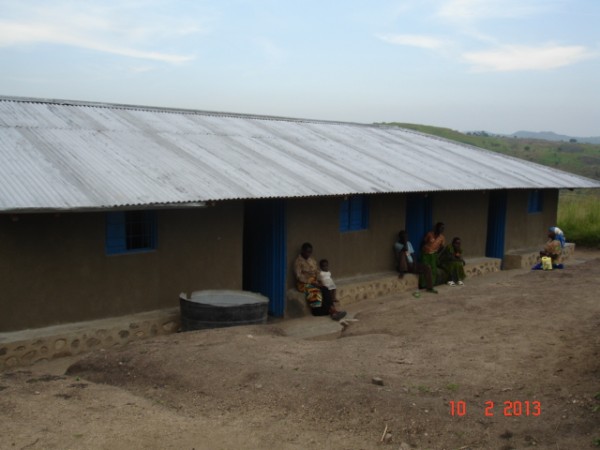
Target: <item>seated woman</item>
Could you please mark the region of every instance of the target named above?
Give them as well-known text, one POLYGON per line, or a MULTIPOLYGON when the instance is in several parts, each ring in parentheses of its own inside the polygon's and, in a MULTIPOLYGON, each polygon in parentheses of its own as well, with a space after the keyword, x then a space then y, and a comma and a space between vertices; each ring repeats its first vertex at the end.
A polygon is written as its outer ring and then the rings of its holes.
MULTIPOLYGON (((562 251, 565 246, 566 240, 563 231, 557 227, 550 227, 548 230, 548 240, 540 252, 540 257, 548 256, 552 259, 553 268, 562 268, 563 266, 561 262, 562 251)), ((537 264, 534 268, 537 268, 537 264)))
POLYGON ((305 298, 309 305, 312 315, 317 316, 330 315, 333 320, 340 320, 347 315, 345 311, 338 311, 334 308, 331 296, 328 288, 324 286, 318 281, 318 277, 320 270, 315 259, 312 258, 313 248, 310 243, 304 243, 301 248, 301 252, 294 262, 294 272, 297 283, 297 289, 305 294, 305 298))
POLYGON ((466 275, 464 270, 465 262, 462 256, 461 239, 458 237, 454 237, 451 244, 450 244, 445 247, 440 254, 439 259, 440 267, 448 276, 447 284, 451 286, 462 285, 466 275))

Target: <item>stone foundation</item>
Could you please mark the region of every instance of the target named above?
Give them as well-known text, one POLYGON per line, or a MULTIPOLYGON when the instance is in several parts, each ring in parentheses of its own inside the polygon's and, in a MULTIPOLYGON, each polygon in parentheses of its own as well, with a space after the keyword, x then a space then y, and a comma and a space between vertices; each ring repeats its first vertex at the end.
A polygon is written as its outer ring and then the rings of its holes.
MULTIPOLYGON (((381 273, 344 279, 335 280, 336 286, 336 295, 342 307, 360 301, 390 295, 394 293, 417 289, 418 285, 418 276, 411 274, 407 274, 400 278, 396 272, 381 273)), ((287 291, 286 302, 285 318, 292 318, 301 317, 306 315, 310 315, 310 311, 303 294, 295 289, 291 289, 287 291)))
MULTIPOLYGON (((503 270, 520 269, 529 269, 537 263, 538 263, 540 248, 528 248, 526 249, 519 249, 510 251, 505 254, 503 261, 503 270)), ((562 253, 562 261, 565 261, 575 254, 575 243, 566 243, 562 253)))
POLYGON ((487 274, 501 271, 501 266, 502 260, 498 258, 479 257, 481 258, 473 258, 466 260, 467 263, 464 268, 467 278, 470 278, 487 274))
MULTIPOLYGON (((355 302, 394 294, 418 289, 418 276, 411 274, 407 274, 400 278, 396 272, 384 272, 386 273, 373 274, 345 279, 335 280, 337 288, 337 297, 342 307, 355 302)), ((501 259, 481 257, 468 259, 465 268, 466 277, 474 277, 500 271, 501 259)), ((291 289, 287 291, 285 318, 294 318, 309 315, 310 311, 304 299, 304 295, 295 289, 291 289)))
POLYGON ((162 310, 121 317, 49 327, 40 329, 4 333, 0 333, 0 370, 18 366, 24 366, 61 357, 76 355, 93 349, 119 346, 132 341, 154 336, 173 333, 180 329, 180 316, 179 307, 166 310, 162 310))

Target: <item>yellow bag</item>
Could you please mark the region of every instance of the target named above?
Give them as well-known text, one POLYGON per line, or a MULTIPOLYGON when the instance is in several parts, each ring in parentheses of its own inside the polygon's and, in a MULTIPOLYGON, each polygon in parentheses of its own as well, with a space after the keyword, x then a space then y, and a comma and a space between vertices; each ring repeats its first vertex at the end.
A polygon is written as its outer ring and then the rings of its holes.
POLYGON ((545 270, 552 270, 552 261, 551 257, 545 256, 544 255, 541 259, 542 265, 542 269, 545 270))

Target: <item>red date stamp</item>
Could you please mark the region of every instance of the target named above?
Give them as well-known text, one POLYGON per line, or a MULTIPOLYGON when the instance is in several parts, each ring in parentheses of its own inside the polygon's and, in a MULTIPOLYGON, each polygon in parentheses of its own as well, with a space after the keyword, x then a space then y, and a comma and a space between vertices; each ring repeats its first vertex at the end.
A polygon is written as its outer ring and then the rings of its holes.
MULTIPOLYGON (((530 416, 537 417, 541 415, 541 401, 524 401, 516 400, 514 401, 505 401, 497 405, 492 401, 486 401, 485 404, 484 413, 485 417, 493 417, 496 412, 496 408, 501 408, 500 412, 506 417, 515 417, 530 416)), ((450 411, 450 415, 453 416, 464 417, 467 413, 467 405, 465 401, 460 400, 458 401, 449 401, 450 411)))

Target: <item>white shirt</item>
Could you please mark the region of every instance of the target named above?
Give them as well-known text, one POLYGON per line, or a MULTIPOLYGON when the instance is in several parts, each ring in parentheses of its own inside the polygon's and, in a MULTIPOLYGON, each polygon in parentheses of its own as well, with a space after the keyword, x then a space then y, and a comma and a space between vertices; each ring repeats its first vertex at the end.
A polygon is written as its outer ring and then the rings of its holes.
POLYGON ((321 283, 322 284, 330 290, 336 289, 335 283, 333 281, 331 276, 331 272, 327 271, 321 271, 318 277, 318 279, 321 283))
MULTIPOLYGON (((410 265, 411 264, 413 263, 413 259, 412 255, 414 252, 413 246, 409 240, 407 243, 407 248, 408 252, 407 257, 407 261, 410 265)), ((401 243, 397 241, 394 245, 395 250, 397 253, 402 251, 404 249, 404 245, 401 243)))

